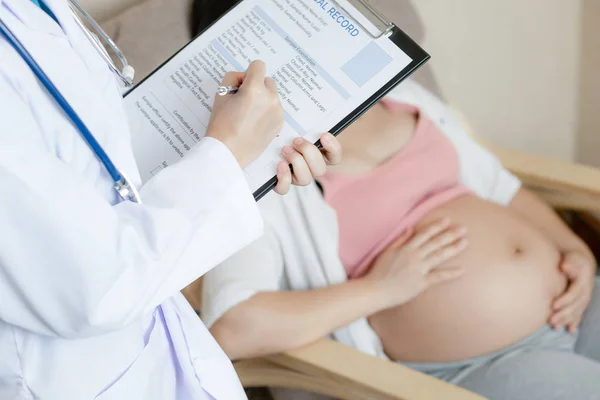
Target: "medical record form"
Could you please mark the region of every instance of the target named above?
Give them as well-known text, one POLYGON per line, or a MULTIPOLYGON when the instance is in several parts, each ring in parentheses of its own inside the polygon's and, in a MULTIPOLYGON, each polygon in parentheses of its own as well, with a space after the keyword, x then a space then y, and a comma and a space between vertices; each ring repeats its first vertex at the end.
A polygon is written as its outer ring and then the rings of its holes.
POLYGON ((273 188, 276 182, 275 174, 282 147, 290 144, 295 137, 301 136, 315 143, 323 132, 337 134, 426 61, 430 57, 399 29, 388 23, 382 25, 383 17, 365 0, 243 0, 218 21, 180 51, 126 95, 125 106, 131 124, 134 153, 144 181, 181 159, 203 136, 207 128, 215 96, 225 74, 230 71, 245 71, 252 60, 261 59, 267 64, 267 75, 275 79, 284 110, 285 122, 283 129, 263 154, 244 171, 257 200, 273 188))

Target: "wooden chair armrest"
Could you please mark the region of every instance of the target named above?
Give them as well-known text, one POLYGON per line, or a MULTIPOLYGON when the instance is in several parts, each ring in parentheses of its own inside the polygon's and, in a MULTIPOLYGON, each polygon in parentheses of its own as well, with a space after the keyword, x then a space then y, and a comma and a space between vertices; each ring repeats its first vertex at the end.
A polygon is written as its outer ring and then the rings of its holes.
POLYGON ((236 371, 244 388, 257 388, 264 387, 294 389, 315 393, 322 395, 345 400, 350 399, 369 399, 368 395, 353 392, 352 397, 348 397, 348 388, 340 382, 336 381, 329 381, 327 377, 315 376, 311 376, 293 370, 263 358, 261 359, 245 360, 234 363, 236 371))
POLYGON ((505 167, 511 171, 522 180, 525 186, 535 191, 555 208, 577 211, 600 211, 600 169, 573 163, 557 160, 520 151, 498 148, 491 148, 505 167))
POLYGON ((475 400, 484 398, 466 390, 412 370, 399 364, 370 356, 331 340, 322 339, 314 344, 295 350, 257 360, 245 361, 234 363, 243 384, 247 387, 267 386, 292 388, 305 390, 347 400, 475 400))

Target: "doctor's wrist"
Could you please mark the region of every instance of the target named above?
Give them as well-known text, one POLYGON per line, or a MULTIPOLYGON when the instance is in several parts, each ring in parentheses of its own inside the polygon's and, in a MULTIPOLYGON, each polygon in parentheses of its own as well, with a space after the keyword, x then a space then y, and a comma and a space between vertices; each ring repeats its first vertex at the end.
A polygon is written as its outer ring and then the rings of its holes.
POLYGON ((234 140, 228 140, 227 135, 219 134, 220 133, 213 130, 207 130, 205 137, 218 142, 230 152, 237 162, 242 169, 249 165, 253 161, 248 159, 247 155, 245 155, 243 151, 238 150, 234 140))

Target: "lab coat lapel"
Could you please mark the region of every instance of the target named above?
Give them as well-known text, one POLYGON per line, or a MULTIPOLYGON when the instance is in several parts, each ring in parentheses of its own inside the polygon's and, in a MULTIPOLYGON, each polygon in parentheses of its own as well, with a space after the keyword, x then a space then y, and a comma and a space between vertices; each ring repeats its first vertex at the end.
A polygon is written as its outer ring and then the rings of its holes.
MULTIPOLYGON (((64 33, 60 26, 48 15, 42 10, 30 1, 18 0, 0 0, 4 12, 9 12, 21 22, 25 26, 30 30, 34 31, 43 32, 55 35, 63 35, 64 33)), ((10 25, 11 20, 7 21, 3 21, 8 25, 11 30, 15 27, 10 25)))
MULTIPOLYGON (((90 50, 95 51, 95 49, 91 49, 87 42, 87 38, 83 34, 80 27, 76 22, 67 0, 43 0, 45 4, 52 12, 57 19, 59 24, 58 24, 44 11, 35 5, 29 0, 0 0, 4 2, 16 17, 30 30, 54 35, 64 37, 78 53, 85 55, 85 57, 80 57, 90 70, 89 56, 90 58, 90 50)), ((91 56, 97 55, 92 52, 91 56)))
MULTIPOLYGON (((74 20, 66 0, 45 0, 47 5, 56 16, 60 24, 60 27, 43 11, 28 0, 2 0, 0 15, 5 23, 28 51, 49 78, 92 131, 101 144, 106 133, 105 118, 100 118, 97 114, 106 108, 102 103, 104 99, 103 91, 109 80, 113 78, 104 62, 93 47, 89 43, 74 20)), ((18 82, 23 79, 30 79, 32 71, 22 62, 23 67, 12 68, 13 76, 8 77, 18 82)), ((47 124, 48 130, 53 128, 47 124)), ((79 135, 74 132, 74 137, 79 135)))
POLYGON ((43 0, 46 5, 55 15, 73 47, 79 49, 84 38, 81 34, 80 28, 75 20, 67 0, 43 0))
POLYGON ((92 56, 97 56, 94 52, 75 20, 66 0, 42 0, 58 20, 58 24, 44 11, 28 0, 0 0, 3 4, 3 8, 0 12, 9 14, 3 20, 58 88, 60 89, 60 76, 56 76, 56 69, 64 78, 66 66, 62 63, 56 47, 52 47, 52 53, 43 42, 45 33, 66 40, 71 46, 70 50, 74 50, 80 56, 80 60, 89 68, 90 64, 90 49, 92 56))
POLYGON ((52 12, 59 22, 59 25, 44 11, 38 7, 29 0, 0 0, 6 5, 19 20, 31 30, 41 31, 58 35, 67 34, 70 42, 79 42, 79 36, 74 34, 79 28, 74 20, 69 4, 66 0, 42 0, 45 4, 52 12))

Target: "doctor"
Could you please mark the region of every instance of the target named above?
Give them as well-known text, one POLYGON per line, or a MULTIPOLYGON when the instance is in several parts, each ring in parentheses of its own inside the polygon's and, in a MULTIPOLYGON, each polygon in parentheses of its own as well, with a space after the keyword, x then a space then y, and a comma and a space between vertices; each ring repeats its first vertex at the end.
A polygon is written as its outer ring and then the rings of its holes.
MULTIPOLYGON (((232 367, 179 291, 213 267, 258 237, 261 232, 261 218, 241 170, 261 153, 282 126, 282 112, 274 83, 265 78, 265 64, 253 62, 246 74, 229 74, 223 85, 241 85, 239 93, 218 100, 206 136, 181 163, 166 169, 141 187, 117 82, 103 58, 74 19, 66 0, 0 0, 0 19, 35 60, 83 122, 118 169, 138 189, 143 204, 122 199, 105 164, 99 160, 65 110, 59 106, 6 36, 0 36, 0 399, 82 400, 93 399, 143 400, 200 399, 236 400, 245 397, 232 367)), ((300 141, 284 149, 277 192, 286 193, 291 182, 305 184, 325 170, 323 156, 312 144, 300 141), (288 163, 294 165, 294 176, 289 172, 288 163)), ((332 163, 339 159, 339 145, 331 135, 324 134, 325 158, 332 163)))

